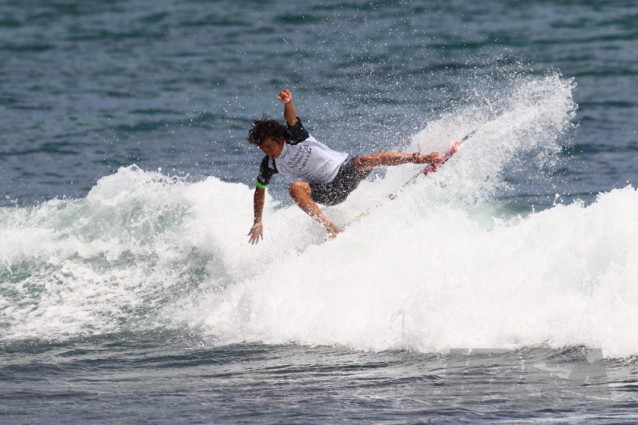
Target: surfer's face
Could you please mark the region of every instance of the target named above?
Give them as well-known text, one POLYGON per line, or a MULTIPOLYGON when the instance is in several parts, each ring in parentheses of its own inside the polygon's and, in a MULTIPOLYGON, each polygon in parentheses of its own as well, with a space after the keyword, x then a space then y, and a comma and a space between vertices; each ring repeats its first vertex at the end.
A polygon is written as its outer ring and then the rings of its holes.
POLYGON ((259 145, 260 149, 267 155, 273 158, 279 157, 283 149, 284 141, 283 137, 279 140, 270 138, 266 138, 266 140, 259 145))

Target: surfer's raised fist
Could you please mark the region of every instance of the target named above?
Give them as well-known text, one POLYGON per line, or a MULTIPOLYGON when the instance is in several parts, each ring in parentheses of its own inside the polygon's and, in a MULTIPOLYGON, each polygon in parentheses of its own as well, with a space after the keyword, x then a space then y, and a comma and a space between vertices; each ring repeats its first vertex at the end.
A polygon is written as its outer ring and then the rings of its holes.
POLYGON ((278 98, 282 103, 287 104, 292 102, 292 94, 290 90, 288 89, 284 89, 284 90, 279 91, 278 98))

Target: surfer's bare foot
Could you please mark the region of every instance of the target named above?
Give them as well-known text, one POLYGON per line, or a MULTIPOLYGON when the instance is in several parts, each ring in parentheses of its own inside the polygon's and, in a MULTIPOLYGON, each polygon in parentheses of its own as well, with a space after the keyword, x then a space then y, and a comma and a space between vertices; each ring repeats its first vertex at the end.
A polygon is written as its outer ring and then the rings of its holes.
POLYGON ((413 154, 412 162, 417 164, 432 163, 436 162, 440 157, 441 155, 437 152, 430 152, 432 153, 424 154, 419 154, 417 153, 413 154))
POLYGON ((333 224, 331 223, 330 225, 326 227, 326 228, 328 232, 327 240, 333 240, 342 230, 333 224))

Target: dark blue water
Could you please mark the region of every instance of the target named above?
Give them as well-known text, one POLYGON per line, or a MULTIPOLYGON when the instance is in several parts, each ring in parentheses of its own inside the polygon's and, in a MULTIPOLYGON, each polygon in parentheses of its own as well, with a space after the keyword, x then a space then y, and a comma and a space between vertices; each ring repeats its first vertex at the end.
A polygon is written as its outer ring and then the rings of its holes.
POLYGON ((480 6, 462 2, 393 2, 309 3, 301 7, 277 2, 153 2, 111 2, 98 5, 75 2, 3 2, 0 29, 2 36, 2 172, 11 182, 2 188, 5 199, 29 203, 63 196, 82 197, 100 177, 130 163, 198 176, 213 175, 232 181, 249 181, 254 173, 245 169, 257 155, 242 143, 249 120, 266 112, 274 114, 273 94, 285 85, 298 92, 302 110, 327 137, 343 135, 377 149, 414 132, 428 118, 460 101, 476 87, 475 79, 489 74, 501 79, 516 69, 537 74, 556 69, 579 84, 574 96, 579 106, 578 126, 565 174, 565 192, 599 192, 631 181, 637 170, 628 158, 636 149, 636 48, 635 12, 633 2, 612 2, 603 6, 596 2, 539 2, 521 7, 501 2, 486 2, 480 6))
MULTIPOLYGON (((638 136, 638 5, 632 1, 355 1, 339 2, 115 0, 99 2, 6 0, 0 3, 0 331, 0 423, 635 423, 638 341, 635 336, 638 262, 636 207, 638 136), (245 236, 251 225, 252 187, 261 153, 244 141, 251 121, 265 113, 280 119, 277 91, 291 88, 299 113, 314 136, 336 148, 356 153, 390 149, 409 150, 432 139, 456 138, 475 126, 481 129, 448 172, 405 202, 326 248, 322 232, 291 205, 283 178, 270 187, 267 242, 250 252, 245 236)), ((380 172, 348 205, 329 213, 343 224, 401 182, 402 175, 380 172)))

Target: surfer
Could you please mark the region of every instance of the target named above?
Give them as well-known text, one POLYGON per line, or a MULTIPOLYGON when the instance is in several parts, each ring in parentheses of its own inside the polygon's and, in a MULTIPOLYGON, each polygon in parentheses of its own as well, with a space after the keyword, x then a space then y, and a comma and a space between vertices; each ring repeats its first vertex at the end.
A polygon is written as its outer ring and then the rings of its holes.
POLYGON ((278 98, 284 105, 285 126, 274 120, 267 117, 254 121, 248 136, 248 142, 257 146, 266 154, 261 163, 254 194, 254 223, 248 235, 250 244, 257 244, 263 237, 262 215, 265 199, 265 191, 273 174, 283 173, 298 179, 289 185, 290 196, 301 209, 324 226, 330 239, 335 237, 341 229, 331 222, 318 207, 317 203, 329 206, 341 203, 369 175, 373 168, 380 166, 391 166, 408 163, 422 164, 435 162, 439 157, 438 151, 427 154, 415 153, 383 152, 351 157, 346 153, 333 150, 317 140, 307 132, 297 115, 290 90, 284 89, 278 93, 278 98))

